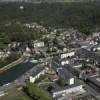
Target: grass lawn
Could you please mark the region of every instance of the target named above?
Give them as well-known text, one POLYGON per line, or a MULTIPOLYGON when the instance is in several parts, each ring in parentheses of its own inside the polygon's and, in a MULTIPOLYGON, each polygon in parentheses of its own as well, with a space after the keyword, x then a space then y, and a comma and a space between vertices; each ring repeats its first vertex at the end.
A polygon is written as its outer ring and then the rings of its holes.
POLYGON ((41 83, 44 82, 50 82, 50 81, 47 77, 45 78, 41 81, 41 83))
POLYGON ((12 91, 11 89, 8 93, 8 95, 3 96, 5 97, 0 97, 0 100, 31 100, 24 92, 16 90, 17 89, 13 89, 12 91))

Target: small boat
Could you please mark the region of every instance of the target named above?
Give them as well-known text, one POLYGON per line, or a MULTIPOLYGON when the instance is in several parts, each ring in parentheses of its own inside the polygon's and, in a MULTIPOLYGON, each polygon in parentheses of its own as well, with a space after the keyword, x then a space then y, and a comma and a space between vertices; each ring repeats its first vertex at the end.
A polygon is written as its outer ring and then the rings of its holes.
POLYGON ((38 63, 38 60, 33 60, 35 59, 29 61, 32 63, 38 63))

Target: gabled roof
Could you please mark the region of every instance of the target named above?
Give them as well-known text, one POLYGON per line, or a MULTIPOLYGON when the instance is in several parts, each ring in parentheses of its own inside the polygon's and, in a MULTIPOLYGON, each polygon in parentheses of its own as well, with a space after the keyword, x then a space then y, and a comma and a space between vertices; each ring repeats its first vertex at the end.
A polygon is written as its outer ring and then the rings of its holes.
POLYGON ((34 77, 35 76, 45 69, 44 67, 34 67, 34 70, 32 76, 34 77))
POLYGON ((77 51, 77 55, 81 58, 88 59, 92 59, 97 62, 100 63, 100 54, 98 54, 94 52, 89 51, 85 49, 81 49, 77 51))
POLYGON ((61 69, 59 69, 58 72, 59 77, 65 81, 68 81, 69 79, 74 77, 67 69, 63 68, 61 69))
POLYGON ((72 88, 82 85, 84 85, 84 84, 81 80, 80 82, 77 78, 77 82, 75 84, 66 86, 59 86, 59 85, 54 83, 54 84, 51 85, 55 88, 54 89, 52 92, 53 92, 53 93, 66 90, 72 88))
POLYGON ((93 75, 89 77, 88 76, 88 80, 92 82, 92 83, 100 88, 100 75, 98 74, 94 75, 93 75))

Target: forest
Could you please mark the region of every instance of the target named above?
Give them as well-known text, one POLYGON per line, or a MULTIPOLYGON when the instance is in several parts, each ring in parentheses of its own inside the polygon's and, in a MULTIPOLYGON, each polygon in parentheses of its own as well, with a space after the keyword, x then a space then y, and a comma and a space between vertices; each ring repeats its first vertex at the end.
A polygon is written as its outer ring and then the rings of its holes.
MULTIPOLYGON (((57 28, 59 27, 62 28, 73 28, 77 29, 82 32, 88 35, 95 31, 99 31, 100 29, 100 3, 98 2, 92 2, 80 3, 76 2, 78 3, 54 3, 50 4, 46 3, 37 4, 29 3, 0 3, 0 36, 1 34, 3 38, 4 36, 4 39, 0 39, 1 41, 5 39, 5 38, 9 41, 23 41, 26 39, 31 40, 29 39, 33 37, 28 35, 30 34, 29 33, 35 34, 36 36, 35 32, 31 33, 33 32, 29 30, 22 27, 21 24, 17 24, 16 26, 16 23, 29 23, 36 22, 42 25, 47 27, 49 26, 57 28), (20 9, 20 6, 23 6, 24 8, 25 9, 20 9), (7 27, 6 25, 11 23, 11 25, 7 27), (23 37, 24 35, 24 39, 23 37)), ((7 41, 4 41, 5 44, 7 41)))

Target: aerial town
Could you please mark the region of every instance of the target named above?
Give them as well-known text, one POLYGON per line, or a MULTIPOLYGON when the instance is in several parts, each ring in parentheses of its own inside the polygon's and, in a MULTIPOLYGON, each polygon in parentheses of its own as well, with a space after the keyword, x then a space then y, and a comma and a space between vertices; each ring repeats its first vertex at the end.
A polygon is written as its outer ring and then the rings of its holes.
MULTIPOLYGON (((39 32, 43 32, 46 33, 42 35, 42 37, 37 40, 33 41, 27 45, 25 45, 25 48, 21 50, 21 49, 16 50, 16 53, 20 53, 21 55, 19 59, 10 64, 9 64, 1 69, 0 70, 0 71, 5 70, 8 68, 15 66, 15 65, 26 66, 30 65, 31 66, 28 71, 27 70, 24 74, 17 78, 12 78, 10 81, 6 80, 2 83, 1 81, 0 91, 0 97, 1 97, 8 94, 7 92, 9 89, 16 88, 20 91, 25 84, 26 80, 33 84, 36 84, 45 91, 49 94, 52 99, 53 100, 100 100, 100 32, 87 36, 77 30, 73 29, 74 28, 68 29, 62 29, 64 28, 55 29, 50 27, 46 28, 34 22, 35 23, 27 23, 22 26, 24 26, 28 28, 31 28, 39 32)), ((0 50, 0 59, 3 59, 7 57, 13 52, 14 52, 14 48, 20 48, 20 44, 19 42, 15 42, 13 43, 8 45, 8 48, 4 51, 0 50)), ((0 82, 1 78, 0 76, 0 82)))
POLYGON ((100 1, 98 0, 82 0, 24 0, 0 0, 0 100, 100 100, 100 1))

